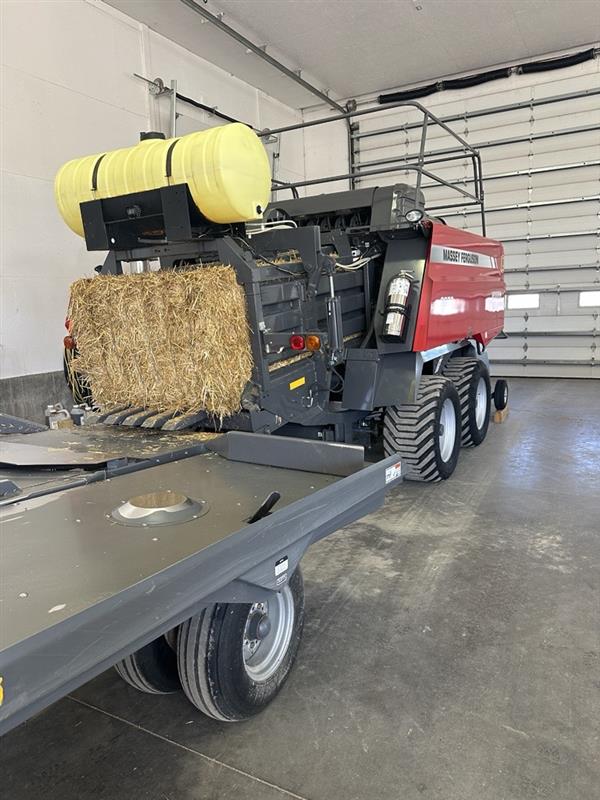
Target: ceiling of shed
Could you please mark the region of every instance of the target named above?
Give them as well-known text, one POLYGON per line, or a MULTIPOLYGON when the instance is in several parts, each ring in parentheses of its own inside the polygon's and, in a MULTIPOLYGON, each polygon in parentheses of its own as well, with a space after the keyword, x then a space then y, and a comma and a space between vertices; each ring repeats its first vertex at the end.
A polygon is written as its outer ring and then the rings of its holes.
MULTIPOLYGON (((591 44, 600 30, 600 4, 595 0, 428 0, 217 0, 195 1, 214 14, 224 12, 223 20, 291 68, 302 70, 303 77, 337 98, 357 96, 541 56, 545 54, 591 44)), ((195 53, 295 108, 316 104, 317 99, 209 23, 203 23, 200 17, 178 0, 106 0, 111 5, 195 53)))

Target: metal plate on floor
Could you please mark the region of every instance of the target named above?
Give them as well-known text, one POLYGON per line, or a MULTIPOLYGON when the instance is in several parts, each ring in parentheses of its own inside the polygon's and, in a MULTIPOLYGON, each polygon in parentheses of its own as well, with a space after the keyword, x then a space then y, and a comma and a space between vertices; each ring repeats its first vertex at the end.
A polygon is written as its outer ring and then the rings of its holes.
POLYGON ((118 454, 102 452, 84 452, 72 450, 68 447, 54 447, 3 440, 0 443, 0 466, 17 467, 27 467, 31 468, 40 467, 60 468, 82 466, 91 467, 104 465, 108 461, 118 458, 118 454))
POLYGON ((205 500, 194 500, 180 493, 169 490, 162 490, 133 497, 123 503, 112 511, 111 516, 117 523, 130 527, 153 527, 179 524, 197 519, 208 512, 209 506, 205 500))
POLYGON ((19 434, 27 434, 44 431, 48 429, 46 425, 42 425, 32 421, 6 414, 0 413, 0 435, 19 434))

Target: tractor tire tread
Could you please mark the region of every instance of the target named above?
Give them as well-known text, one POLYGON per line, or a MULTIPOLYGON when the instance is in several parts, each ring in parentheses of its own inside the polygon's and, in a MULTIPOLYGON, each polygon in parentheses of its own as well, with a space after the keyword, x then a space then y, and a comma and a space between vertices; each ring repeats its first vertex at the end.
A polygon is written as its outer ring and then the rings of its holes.
MULTIPOLYGON (((461 410, 461 446, 466 447, 474 447, 482 442, 475 440, 472 428, 472 410, 470 406, 471 385, 474 374, 483 362, 475 357, 456 357, 449 360, 442 373, 455 384, 459 397, 461 410)), ((488 407, 490 402, 489 379, 488 379, 488 407)), ((487 430, 486 426, 484 437, 487 430)))
POLYGON ((436 415, 442 393, 452 382, 444 376, 422 376, 415 402, 408 403, 398 407, 394 406, 387 407, 384 417, 383 434, 383 443, 386 454, 399 453, 404 467, 404 477, 410 480, 428 482, 437 482, 443 479, 437 462, 435 436, 434 432, 436 415))

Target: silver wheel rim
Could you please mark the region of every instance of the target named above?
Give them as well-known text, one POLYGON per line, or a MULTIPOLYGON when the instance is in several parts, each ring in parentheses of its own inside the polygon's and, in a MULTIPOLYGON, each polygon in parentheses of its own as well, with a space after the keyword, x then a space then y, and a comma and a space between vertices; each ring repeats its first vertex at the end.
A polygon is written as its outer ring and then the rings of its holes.
POLYGON ((243 659, 246 672, 250 678, 256 682, 263 682, 269 679, 277 670, 285 658, 291 639, 294 625, 295 613, 293 596, 289 587, 285 587, 283 591, 267 602, 253 604, 250 609, 244 630, 243 649, 243 659), (256 627, 257 619, 268 620, 270 627, 267 633, 262 637, 258 637, 254 631, 256 627))
POLYGON ((477 429, 481 430, 484 424, 487 408, 487 386, 484 378, 480 377, 477 386, 475 402, 475 421, 477 429))
POLYGON ((441 461, 446 462, 451 458, 453 452, 456 439, 456 415, 454 405, 450 399, 446 399, 443 404, 440 416, 439 448, 441 461))

